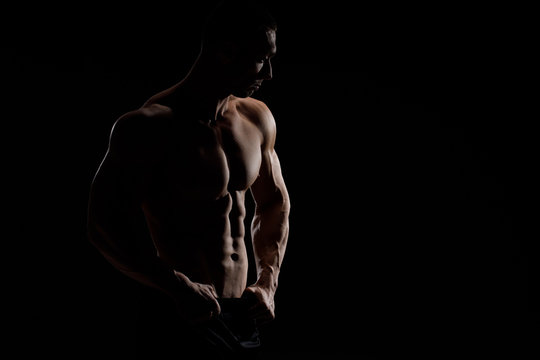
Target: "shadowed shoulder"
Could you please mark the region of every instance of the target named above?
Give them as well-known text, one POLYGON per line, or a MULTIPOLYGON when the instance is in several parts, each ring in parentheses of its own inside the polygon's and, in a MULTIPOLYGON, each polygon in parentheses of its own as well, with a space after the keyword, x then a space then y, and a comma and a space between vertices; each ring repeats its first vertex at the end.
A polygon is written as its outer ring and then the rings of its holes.
POLYGON ((109 143, 109 151, 113 156, 117 156, 125 160, 138 162, 155 160, 162 155, 168 142, 173 117, 173 113, 171 109, 163 105, 153 104, 154 105, 145 106, 133 111, 128 112, 116 120, 111 131, 109 143))

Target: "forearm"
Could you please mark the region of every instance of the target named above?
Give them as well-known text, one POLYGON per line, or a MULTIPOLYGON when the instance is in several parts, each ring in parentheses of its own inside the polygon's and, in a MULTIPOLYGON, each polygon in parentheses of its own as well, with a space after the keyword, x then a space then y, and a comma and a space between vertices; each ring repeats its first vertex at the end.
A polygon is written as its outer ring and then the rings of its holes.
POLYGON ((143 252, 139 251, 136 246, 127 246, 128 242, 113 241, 111 235, 99 230, 94 227, 90 227, 88 233, 89 240, 95 246, 108 262, 121 272, 130 278, 142 284, 159 290, 169 295, 174 298, 181 296, 182 288, 181 283, 175 275, 173 270, 168 267, 157 255, 154 251, 143 252))
POLYGON ((175 274, 174 270, 170 268, 156 256, 156 259, 148 259, 145 263, 135 267, 116 266, 122 273, 144 285, 154 288, 161 291, 175 299, 181 298, 184 288, 178 278, 175 274))
POLYGON ((279 201, 268 205, 262 209, 256 208, 255 215, 252 224, 252 234, 254 255, 257 268, 257 285, 268 289, 275 293, 277 287, 279 274, 285 253, 289 234, 289 218, 290 206, 288 201, 279 201))

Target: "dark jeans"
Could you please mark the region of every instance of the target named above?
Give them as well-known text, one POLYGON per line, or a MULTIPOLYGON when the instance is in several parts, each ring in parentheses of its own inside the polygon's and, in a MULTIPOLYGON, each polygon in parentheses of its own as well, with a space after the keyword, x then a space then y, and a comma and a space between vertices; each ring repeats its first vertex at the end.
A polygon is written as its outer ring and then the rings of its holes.
POLYGON ((259 332, 254 321, 247 316, 247 309, 251 303, 246 299, 236 298, 234 299, 220 299, 221 313, 217 318, 213 320, 203 328, 203 333, 206 341, 220 351, 226 358, 243 359, 254 359, 261 346, 261 342, 259 336, 259 332))
POLYGON ((247 317, 247 309, 250 302, 246 299, 220 299, 221 313, 218 317, 202 326, 194 327, 185 323, 177 316, 174 307, 169 299, 151 291, 141 294, 141 310, 139 316, 137 328, 137 359, 154 360, 169 359, 173 360, 188 359, 207 359, 220 360, 231 359, 240 360, 255 359, 261 348, 261 342, 259 338, 259 332, 254 322, 247 317))

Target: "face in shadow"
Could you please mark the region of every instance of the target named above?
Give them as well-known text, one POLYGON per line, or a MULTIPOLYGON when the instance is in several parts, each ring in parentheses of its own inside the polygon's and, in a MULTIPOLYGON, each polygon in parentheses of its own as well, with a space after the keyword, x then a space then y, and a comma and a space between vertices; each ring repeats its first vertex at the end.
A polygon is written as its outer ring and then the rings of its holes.
POLYGON ((232 49, 229 56, 225 59, 224 83, 229 93, 237 97, 249 97, 260 88, 264 80, 268 80, 272 79, 272 67, 271 60, 276 52, 276 32, 273 30, 266 30, 260 32, 254 39, 244 46, 232 49))

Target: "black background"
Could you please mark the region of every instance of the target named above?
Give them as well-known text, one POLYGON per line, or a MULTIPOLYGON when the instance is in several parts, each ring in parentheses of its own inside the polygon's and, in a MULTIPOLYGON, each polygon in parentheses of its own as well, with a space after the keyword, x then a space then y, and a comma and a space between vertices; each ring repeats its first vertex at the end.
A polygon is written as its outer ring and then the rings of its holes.
MULTIPOLYGON (((270 4, 278 25, 278 53, 274 62, 274 78, 254 95, 268 104, 278 123, 277 148, 292 201, 290 238, 277 295, 277 320, 264 329, 267 359, 288 354, 308 357, 325 352, 338 355, 353 349, 359 358, 378 359, 408 355, 435 358, 448 354, 476 357, 503 352, 516 355, 538 335, 537 245, 531 224, 538 222, 534 212, 534 117, 524 110, 533 99, 525 84, 530 80, 527 9, 489 8, 452 5, 361 5, 351 2, 270 4)), ((3 112, 6 223, 4 273, 12 302, 5 308, 15 349, 21 356, 49 354, 58 358, 130 358, 134 351, 134 336, 139 306, 139 286, 113 269, 85 239, 86 204, 90 183, 106 149, 110 127, 118 116, 141 105, 150 95, 181 80, 197 56, 201 23, 215 1, 201 1, 196 4, 169 6, 150 4, 114 9, 83 2, 76 6, 10 9, 3 15, 14 20, 4 31, 2 72, 5 89, 3 112)))

